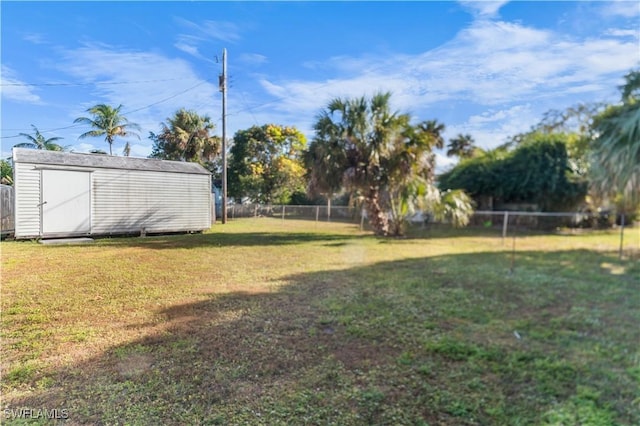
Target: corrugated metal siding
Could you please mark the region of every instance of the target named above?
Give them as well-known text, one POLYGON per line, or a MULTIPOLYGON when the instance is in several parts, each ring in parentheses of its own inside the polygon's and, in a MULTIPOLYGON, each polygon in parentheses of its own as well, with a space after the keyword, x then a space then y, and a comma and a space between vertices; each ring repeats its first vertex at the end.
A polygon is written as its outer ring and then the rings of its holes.
POLYGON ((15 208, 15 238, 28 238, 40 236, 40 171, 36 169, 34 164, 24 163, 14 163, 14 170, 15 208))
POLYGON ((211 225, 211 192, 210 175, 186 174, 147 171, 98 169, 92 173, 92 234, 138 233, 144 228, 146 232, 163 232, 196 231, 208 229, 211 225))

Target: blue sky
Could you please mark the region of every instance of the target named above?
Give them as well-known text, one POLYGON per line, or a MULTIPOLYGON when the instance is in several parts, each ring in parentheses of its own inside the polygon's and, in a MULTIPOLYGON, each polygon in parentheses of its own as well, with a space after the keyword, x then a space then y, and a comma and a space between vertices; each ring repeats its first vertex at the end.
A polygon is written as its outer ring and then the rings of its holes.
MULTIPOLYGON (((640 64, 640 3, 636 1, 590 2, 232 2, 1 2, 1 118, 2 156, 8 156, 12 146, 26 139, 13 136, 37 126, 47 137, 63 137, 62 144, 78 152, 109 148, 100 138, 77 139, 87 128, 72 122, 95 103, 122 104, 128 119, 141 125, 141 140, 131 139, 133 156, 147 156, 151 150, 150 131, 159 132, 160 124, 182 106, 210 116, 217 125, 216 134, 221 134, 221 95, 217 89, 222 49, 228 50, 228 134, 255 125, 270 123, 295 126, 311 137, 313 120, 331 98, 370 95, 379 91, 391 91, 393 108, 413 115, 415 121, 435 118, 447 125, 446 138, 469 132, 481 147, 490 148, 501 144, 509 136, 528 129, 550 109, 562 109, 580 102, 616 102, 624 74, 640 64)), ((441 170, 453 161, 440 154, 437 161, 441 170)), ((125 139, 115 142, 113 151, 121 154, 125 139)))

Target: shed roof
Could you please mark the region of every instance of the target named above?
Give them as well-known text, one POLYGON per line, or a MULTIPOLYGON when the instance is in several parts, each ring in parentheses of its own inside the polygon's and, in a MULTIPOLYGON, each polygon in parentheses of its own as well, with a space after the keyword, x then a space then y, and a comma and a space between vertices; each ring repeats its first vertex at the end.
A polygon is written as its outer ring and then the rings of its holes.
POLYGON ((133 170, 155 171, 194 174, 209 174, 211 173, 199 164, 191 162, 185 162, 154 159, 114 156, 99 154, 75 153, 30 149, 26 148, 13 148, 13 160, 17 163, 30 163, 48 165, 81 167, 94 168, 103 168, 133 170))

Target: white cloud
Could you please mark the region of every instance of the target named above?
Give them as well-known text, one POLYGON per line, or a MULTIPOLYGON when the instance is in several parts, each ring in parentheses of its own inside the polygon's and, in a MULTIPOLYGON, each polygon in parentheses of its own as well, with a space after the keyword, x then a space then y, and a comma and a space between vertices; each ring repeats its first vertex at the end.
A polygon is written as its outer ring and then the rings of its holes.
POLYGON ((327 76, 321 80, 279 79, 261 75, 258 80, 264 91, 274 98, 251 108, 251 114, 260 124, 262 115, 269 116, 264 122, 273 121, 276 116, 284 122, 296 122, 301 130, 310 136, 313 119, 319 111, 331 98, 370 95, 377 91, 391 91, 393 107, 411 113, 417 120, 434 117, 444 119, 448 126, 445 136, 449 138, 458 133, 471 133, 480 147, 493 148, 503 143, 511 136, 527 130, 541 119, 544 112, 552 108, 561 109, 582 101, 606 101, 617 95, 616 87, 622 75, 638 64, 637 31, 609 31, 607 38, 579 37, 517 23, 485 19, 495 17, 502 3, 464 5, 475 9, 477 19, 468 27, 462 30, 450 41, 432 50, 414 55, 400 54, 378 57, 368 54, 356 57, 338 56, 301 64, 327 76), (477 111, 463 122, 447 122, 447 114, 459 117, 464 109, 477 111))
POLYGON ((107 45, 86 45, 81 48, 63 51, 61 60, 58 65, 58 69, 69 74, 81 83, 92 83, 92 92, 84 97, 86 101, 70 112, 70 119, 85 115, 86 109, 98 103, 105 103, 115 106, 122 104, 124 113, 129 120, 141 125, 140 142, 135 138, 130 138, 130 142, 140 145, 132 153, 150 152, 151 141, 146 138, 150 131, 159 132, 160 122, 173 115, 178 108, 196 109, 200 114, 214 116, 218 113, 218 93, 217 82, 209 82, 199 77, 187 61, 171 58, 155 53, 126 50, 119 50, 107 45))
POLYGON ((217 62, 212 55, 211 59, 201 52, 201 46, 217 41, 222 41, 232 43, 239 41, 241 38, 239 27, 235 24, 230 22, 206 20, 201 23, 197 23, 177 16, 174 20, 187 31, 184 33, 178 34, 176 43, 174 43, 174 47, 196 58, 213 63, 217 62))
POLYGON ((176 42, 173 46, 180 50, 195 57, 201 58, 202 56, 199 51, 197 47, 183 42, 176 42))
POLYGON ((634 0, 619 0, 615 1, 603 3, 602 7, 602 11, 604 15, 609 16, 617 16, 627 18, 634 18, 640 16, 640 3, 634 0))
POLYGON ((263 78, 260 82, 263 88, 271 95, 277 98, 264 107, 279 111, 289 111, 298 115, 314 115, 319 109, 327 104, 332 99, 338 97, 349 97, 370 96, 377 92, 388 91, 394 92, 393 101, 396 108, 408 108, 419 102, 419 95, 412 86, 416 86, 420 83, 412 79, 406 79, 399 75, 383 76, 379 74, 368 74, 350 78, 334 79, 318 82, 310 82, 298 80, 276 83, 263 78))
POLYGON ((527 131, 534 125, 539 122, 541 118, 531 104, 520 104, 502 109, 489 109, 479 114, 471 115, 465 122, 448 126, 445 136, 447 139, 451 138, 460 133, 465 134, 470 133, 473 137, 477 145, 486 149, 492 149, 505 142, 509 137, 519 133, 527 131))
POLYGON ((632 37, 636 38, 636 39, 640 37, 640 30, 636 29, 627 29, 611 28, 604 32, 604 35, 608 36, 617 37, 632 37))
POLYGON ((151 146, 144 144, 137 144, 133 143, 129 146, 131 147, 131 151, 130 155, 133 157, 147 157, 151 154, 152 148, 151 150, 151 146))
POLYGON ((240 40, 241 38, 239 27, 235 24, 230 22, 206 20, 201 23, 197 23, 183 18, 176 17, 175 20, 182 26, 191 32, 187 35, 182 35, 182 37, 190 37, 195 41, 210 41, 213 39, 228 42, 234 42, 240 40))
POLYGON ((91 150, 100 149, 105 149, 104 147, 99 149, 96 145, 88 143, 82 142, 83 143, 78 143, 74 145, 72 151, 74 152, 87 153, 91 151, 91 150))
POLYGON ((499 9, 505 4, 509 1, 489 1, 467 0, 465 1, 458 1, 462 6, 468 10, 478 19, 482 19, 495 17, 498 13, 499 9))
POLYGON ((13 70, 6 65, 2 65, 0 69, 1 71, 1 76, 2 86, 0 86, 0 94, 3 99, 32 104, 41 104, 43 103, 41 99, 34 91, 32 86, 25 85, 25 82, 21 81, 13 70))
POLYGON ((285 87, 274 84, 269 81, 265 79, 260 79, 260 83, 267 92, 272 95, 279 97, 284 97, 287 95, 287 91, 285 87))
MULTIPOLYGON (((283 113, 314 115, 330 98, 368 95, 380 90, 393 92, 394 107, 418 114, 435 106, 453 102, 505 109, 514 103, 533 102, 538 106, 555 99, 580 94, 595 101, 611 95, 620 76, 638 64, 637 42, 627 39, 577 39, 554 32, 507 22, 482 20, 461 31, 454 39, 435 49, 416 55, 388 55, 383 58, 367 57, 341 57, 331 58, 325 62, 325 73, 332 73, 336 76, 319 81, 261 79, 260 83, 266 92, 277 99, 267 107, 283 113)), ((555 109, 566 106, 555 104, 555 109)))
POLYGON ((48 42, 47 38, 41 34, 37 33, 28 33, 23 36, 23 39, 30 42, 34 44, 47 44, 48 42))
POLYGON ((436 174, 440 174, 450 169, 457 163, 457 159, 447 156, 441 152, 437 151, 435 152, 436 162, 436 171, 435 169, 436 174))
POLYGON ((245 64, 250 65, 260 65, 268 62, 267 57, 263 55, 255 53, 244 53, 246 54, 242 54, 238 57, 238 61, 245 64))
POLYGON ((507 109, 497 110, 489 109, 482 113, 477 115, 470 116, 467 122, 472 125, 480 125, 488 123, 492 123, 502 121, 508 118, 512 118, 517 116, 530 109, 530 105, 518 105, 507 109))

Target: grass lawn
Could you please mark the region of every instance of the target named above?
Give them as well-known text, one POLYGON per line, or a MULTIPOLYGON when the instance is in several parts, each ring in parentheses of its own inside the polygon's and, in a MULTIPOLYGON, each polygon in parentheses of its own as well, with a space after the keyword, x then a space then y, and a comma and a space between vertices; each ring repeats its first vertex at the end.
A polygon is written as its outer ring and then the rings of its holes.
MULTIPOLYGON (((200 235, 102 239, 86 246, 45 246, 31 242, 3 242, 1 287, 2 373, 2 423, 33 423, 33 419, 13 420, 20 408, 54 410, 70 424, 253 424, 594 425, 640 425, 640 268, 637 249, 619 261, 617 232, 575 235, 518 235, 515 268, 512 272, 512 242, 486 230, 419 230, 409 239, 378 239, 347 224, 262 219, 236 220, 200 235)), ((637 228, 627 234, 627 247, 640 247, 637 228)))

